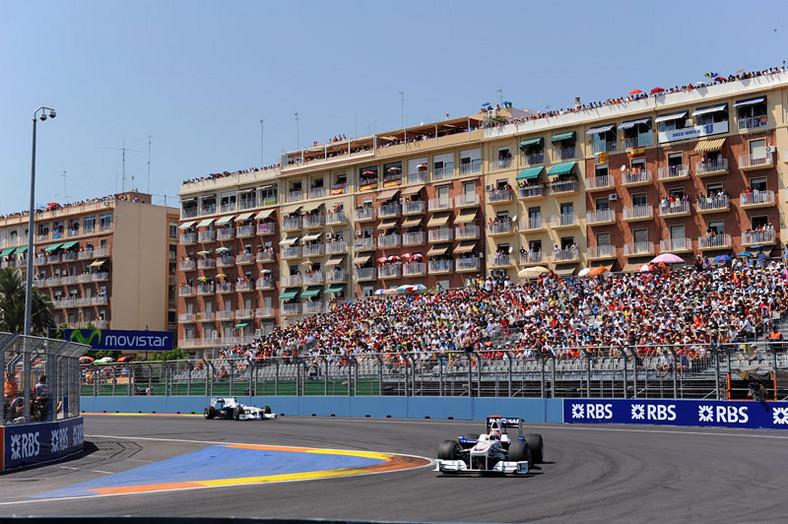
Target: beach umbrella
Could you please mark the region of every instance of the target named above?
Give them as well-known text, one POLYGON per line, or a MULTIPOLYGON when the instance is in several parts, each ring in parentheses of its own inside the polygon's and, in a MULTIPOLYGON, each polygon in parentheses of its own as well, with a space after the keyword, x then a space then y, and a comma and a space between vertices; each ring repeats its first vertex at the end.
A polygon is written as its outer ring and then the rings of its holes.
POLYGON ((198 251, 197 254, 200 255, 205 256, 210 254, 210 251, 204 250, 200 250, 202 251, 198 251))
POLYGON ((428 167, 426 163, 421 163, 416 167, 419 169, 427 169, 427 167, 428 167))
POLYGON ((578 272, 578 276, 580 277, 584 277, 588 275, 590 273, 591 269, 592 268, 583 268, 578 272))
POLYGON ((428 288, 423 284, 420 283, 413 286, 412 286, 414 291, 420 291, 425 290, 428 288))
POLYGON ((717 255, 713 260, 714 263, 724 263, 729 262, 732 260, 730 256, 726 255, 717 255))
POLYGON ((756 244, 750 246, 750 249, 756 250, 760 250, 765 248, 766 246, 762 244, 756 244))
POLYGON ((398 291, 405 292, 409 292, 413 290, 413 286, 411 285, 404 284, 402 285, 401 285, 396 288, 398 291))
POLYGON ((745 68, 741 68, 734 72, 736 73, 740 73, 746 71, 746 69, 745 68))
POLYGON ((650 261, 651 264, 665 263, 666 264, 682 263, 685 261, 680 257, 671 253, 664 253, 659 255, 650 261))
POLYGON ((384 295, 388 295, 397 294, 401 292, 398 289, 394 288, 389 288, 384 291, 384 295))
POLYGON ((397 255, 391 255, 386 259, 389 261, 395 261, 400 260, 400 257, 397 255))
POLYGON ((227 278, 227 275, 223 273, 220 273, 216 275, 216 278, 227 278))
POLYGON ((420 253, 416 253, 412 255, 412 259, 415 260, 421 260, 423 259, 423 255, 420 253))
POLYGON ((709 73, 705 73, 704 77, 705 75, 708 78, 713 78, 717 76, 719 74, 712 72, 707 72, 709 73))
POLYGON ((367 170, 362 172, 362 175, 367 175, 367 176, 371 175, 375 175, 376 173, 375 171, 367 170))
POLYGON ((48 205, 47 206, 51 208, 52 207, 60 207, 60 204, 56 202, 51 202, 46 204, 48 205))
POLYGON ((597 266, 593 268, 592 267, 588 274, 590 276, 597 276, 602 274, 608 271, 607 267, 601 266, 597 266))
POLYGON ((95 359, 92 357, 85 355, 84 355, 79 358, 79 362, 82 363, 89 363, 94 361, 95 359))
POLYGON ((534 267, 529 267, 522 270, 518 273, 522 276, 537 276, 541 274, 549 272, 549 270, 542 266, 532 266, 534 267))
POLYGON ((116 360, 118 361, 116 362, 129 362, 133 360, 133 357, 131 356, 122 356, 116 360))
POLYGON ((629 94, 638 94, 642 93, 642 90, 638 89, 634 89, 630 91, 629 94))
POLYGON ((374 291, 373 295, 382 295, 384 294, 386 290, 382 288, 375 291, 374 291))
POLYGON ((714 81, 718 81, 719 82, 727 80, 725 78, 721 76, 718 76, 714 78, 714 81))
POLYGON ((384 263, 388 261, 388 258, 384 256, 383 257, 379 257, 377 260, 378 263, 380 264, 384 263))
POLYGON ((751 253, 747 251, 744 251, 736 254, 737 257, 746 258, 752 257, 755 256, 751 253))
POLYGON ((649 264, 643 264, 643 265, 639 267, 637 271, 640 272, 650 272, 655 270, 656 269, 653 265, 649 264))
POLYGON ((411 254, 409 253, 404 253, 400 255, 402 259, 403 258, 411 258, 411 254))
POLYGON ((392 166, 387 169, 387 172, 400 172, 402 171, 401 167, 396 166, 392 166))
POLYGON ((114 360, 113 358, 109 356, 106 356, 102 358, 96 361, 96 362, 103 363, 108 363, 113 361, 114 360))
POLYGON ((197 280, 203 282, 207 280, 207 277, 203 276, 201 276, 197 278, 197 280))
POLYGON ((225 247, 220 247, 216 249, 216 252, 221 253, 225 252, 229 252, 231 251, 229 248, 225 247))
POLYGON ((654 94, 661 93, 665 91, 665 89, 661 87, 654 87, 650 92, 650 94, 654 94))
POLYGON ((481 107, 486 107, 492 105, 488 102, 486 102, 482 104, 481 107))

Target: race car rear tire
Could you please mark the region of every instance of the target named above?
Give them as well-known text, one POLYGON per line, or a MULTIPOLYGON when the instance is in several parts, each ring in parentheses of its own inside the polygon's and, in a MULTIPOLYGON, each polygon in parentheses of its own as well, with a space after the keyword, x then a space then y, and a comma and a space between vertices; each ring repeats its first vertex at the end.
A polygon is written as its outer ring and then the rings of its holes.
POLYGON ((533 456, 526 441, 516 440, 510 444, 508 452, 508 460, 516 462, 524 461, 528 461, 530 468, 534 463, 533 456))
POLYGON ((262 408, 264 414, 271 414, 272 412, 271 407, 268 405, 264 405, 262 408))
POLYGON ((233 419, 237 421, 240 420, 240 416, 244 414, 244 411, 242 407, 238 406, 236 406, 233 410, 233 419))
POLYGON ((531 454, 534 463, 543 463, 543 440, 541 434, 526 434, 525 438, 531 454))
POLYGON ((455 460, 459 459, 461 448, 459 442, 452 440, 445 440, 439 445, 438 454, 438 460, 455 460))
POLYGON ((216 415, 216 409, 212 406, 207 406, 204 411, 204 417, 207 419, 214 419, 216 415))

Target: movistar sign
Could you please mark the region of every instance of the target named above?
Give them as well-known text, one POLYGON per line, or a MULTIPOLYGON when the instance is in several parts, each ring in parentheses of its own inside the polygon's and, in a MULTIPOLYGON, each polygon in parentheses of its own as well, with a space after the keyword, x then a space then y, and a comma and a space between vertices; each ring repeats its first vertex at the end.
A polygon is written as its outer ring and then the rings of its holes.
POLYGON ((66 329, 65 334, 66 340, 89 345, 92 349, 103 350, 134 351, 169 351, 173 349, 173 333, 165 331, 140 331, 85 329, 66 329))

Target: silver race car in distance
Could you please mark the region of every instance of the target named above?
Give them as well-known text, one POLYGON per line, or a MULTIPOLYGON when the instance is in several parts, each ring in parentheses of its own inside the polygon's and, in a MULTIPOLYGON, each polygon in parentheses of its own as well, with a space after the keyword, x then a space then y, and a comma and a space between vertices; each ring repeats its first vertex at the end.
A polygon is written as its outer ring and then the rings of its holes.
POLYGON ((543 461, 543 442, 540 434, 523 434, 521 418, 502 417, 497 415, 488 417, 486 421, 486 433, 480 434, 478 438, 474 439, 459 435, 458 440, 445 440, 439 447, 436 471, 444 473, 458 473, 473 472, 527 474, 533 465, 543 461), (513 440, 506 431, 509 428, 518 428, 519 434, 513 440))
POLYGON ((258 407, 245 405, 238 402, 236 397, 218 397, 211 398, 210 405, 204 409, 204 417, 207 419, 223 419, 244 420, 257 420, 274 419, 278 416, 270 410, 272 409, 268 406, 258 407))

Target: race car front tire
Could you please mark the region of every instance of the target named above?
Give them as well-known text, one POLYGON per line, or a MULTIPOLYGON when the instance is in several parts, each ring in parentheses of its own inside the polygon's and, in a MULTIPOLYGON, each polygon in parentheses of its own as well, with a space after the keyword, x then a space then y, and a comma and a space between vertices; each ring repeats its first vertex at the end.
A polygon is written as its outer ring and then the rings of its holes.
POLYGON ((237 421, 240 420, 240 416, 244 414, 244 411, 242 407, 238 406, 236 406, 233 410, 233 419, 237 421))
POLYGON ((531 455, 533 459, 533 462, 538 464, 543 462, 543 440, 541 434, 526 434, 525 440, 530 450, 531 455))
POLYGON ((272 412, 271 407, 267 405, 264 405, 262 408, 264 414, 271 414, 272 412))
POLYGON ((440 445, 438 451, 438 460, 455 460, 459 459, 461 448, 459 442, 452 440, 444 440, 440 445))
POLYGON ((207 406, 204 411, 204 417, 207 419, 214 419, 216 415, 216 409, 212 406, 207 406))
POLYGON ((534 464, 533 456, 526 441, 516 440, 511 443, 508 450, 508 460, 515 462, 527 461, 529 463, 529 467, 534 464))

